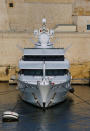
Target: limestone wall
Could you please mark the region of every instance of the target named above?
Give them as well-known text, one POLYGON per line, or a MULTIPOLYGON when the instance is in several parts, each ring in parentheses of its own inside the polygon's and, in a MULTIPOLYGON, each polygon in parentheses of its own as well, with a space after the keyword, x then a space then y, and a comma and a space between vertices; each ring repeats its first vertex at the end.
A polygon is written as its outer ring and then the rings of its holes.
POLYGON ((33 1, 28 2, 27 0, 0 0, 0 11, 1 15, 0 24, 0 31, 4 31, 8 30, 9 31, 27 31, 32 32, 34 28, 39 27, 41 24, 41 19, 44 17, 46 17, 48 25, 53 28, 55 25, 60 24, 72 24, 72 5, 71 0, 70 1, 70 2, 66 4, 67 0, 64 0, 63 2, 60 0, 62 2, 56 3, 58 2, 52 2, 54 3, 48 2, 49 3, 45 2, 31 2, 33 1), (13 4, 13 7, 10 7, 10 3, 13 4))
POLYGON ((7 10, 5 2, 5 0, 0 0, 0 31, 4 31, 9 30, 9 22, 8 17, 7 10))
POLYGON ((68 3, 66 4, 71 3, 75 0, 52 0, 54 1, 50 0, 24 0, 24 2, 26 2, 30 3, 28 2, 32 3, 36 2, 45 3, 53 3, 51 2, 56 3, 64 3, 64 4, 68 3))
POLYGON ((90 14, 90 0, 74 0, 73 5, 73 15, 82 16, 86 16, 84 15, 89 16, 90 14))
POLYGON ((77 31, 80 32, 90 32, 90 30, 87 30, 87 25, 90 25, 90 16, 77 16, 77 31))
POLYGON ((54 31, 59 33, 62 32, 76 32, 76 25, 60 25, 56 26, 56 27, 54 31))
POLYGON ((70 49, 66 52, 66 57, 70 60, 71 66, 71 73, 74 79, 75 78, 87 78, 89 77, 88 73, 90 69, 90 31, 87 31, 87 24, 90 24, 90 1, 88 0, 52 0, 42 0, 0 0, 0 80, 9 80, 12 74, 17 74, 18 69, 17 68, 18 64, 18 60, 21 58, 22 54, 18 48, 17 49, 17 45, 21 46, 22 47, 33 47, 33 45, 31 41, 30 42, 30 37, 34 40, 36 41, 32 35, 33 29, 38 28, 41 26, 41 21, 44 16, 47 20, 47 24, 49 28, 53 28, 60 24, 61 25, 67 25, 67 29, 70 25, 74 24, 74 27, 76 27, 76 32, 65 32, 65 29, 64 32, 56 32, 54 39, 54 40, 57 39, 56 44, 55 42, 55 47, 67 47, 70 45, 72 45, 70 49), (11 6, 10 8, 10 4, 11 2, 11 6))
POLYGON ((88 31, 87 26, 88 25, 90 25, 90 16, 75 16, 71 17, 73 18, 73 24, 74 24, 78 27, 76 28, 77 32, 83 32, 90 33, 90 28, 88 31))

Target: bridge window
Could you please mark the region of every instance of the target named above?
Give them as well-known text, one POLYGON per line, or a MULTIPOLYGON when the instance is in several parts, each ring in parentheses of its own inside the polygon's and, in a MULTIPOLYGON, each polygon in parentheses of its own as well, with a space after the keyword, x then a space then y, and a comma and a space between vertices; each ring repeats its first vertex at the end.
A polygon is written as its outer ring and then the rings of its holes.
POLYGON ((68 70, 64 69, 47 69, 46 72, 46 76, 59 76, 64 75, 68 73, 68 70))
MULTIPOLYGON (((32 76, 43 76, 43 70, 41 69, 23 69, 19 71, 19 74, 22 74, 32 76)), ((66 69, 47 69, 45 70, 46 76, 62 76, 68 73, 68 70, 66 69)))
POLYGON ((33 76, 42 76, 43 74, 43 70, 39 69, 23 69, 22 71, 21 69, 21 74, 33 76))
POLYGON ((23 60, 26 61, 64 61, 64 56, 63 55, 61 56, 24 56, 23 60))

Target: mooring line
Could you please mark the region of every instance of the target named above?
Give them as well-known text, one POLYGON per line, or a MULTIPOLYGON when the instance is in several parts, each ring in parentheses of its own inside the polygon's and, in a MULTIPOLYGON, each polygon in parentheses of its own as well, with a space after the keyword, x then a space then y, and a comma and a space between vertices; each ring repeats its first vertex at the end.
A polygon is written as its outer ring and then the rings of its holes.
POLYGON ((81 100, 85 103, 89 105, 90 105, 90 103, 85 100, 76 94, 74 93, 72 93, 72 94, 81 100))
POLYGON ((0 92, 0 95, 4 95, 15 91, 19 91, 16 89, 12 90, 9 90, 0 92))

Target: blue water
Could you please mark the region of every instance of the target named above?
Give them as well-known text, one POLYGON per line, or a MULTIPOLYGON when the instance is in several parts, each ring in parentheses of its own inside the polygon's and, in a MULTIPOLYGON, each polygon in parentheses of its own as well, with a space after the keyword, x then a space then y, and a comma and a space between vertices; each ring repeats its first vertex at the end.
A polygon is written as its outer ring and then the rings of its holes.
MULTIPOLYGON (((44 111, 41 109, 35 107, 22 101, 19 96, 19 92, 11 92, 11 93, 3 95, 0 95, 0 131, 90 131, 90 105, 89 105, 85 103, 81 100, 72 94, 69 93, 65 102, 44 111), (17 112, 20 114, 20 117, 18 122, 2 122, 2 114, 4 111, 11 110, 16 104, 17 103, 18 103, 15 110, 17 112)), ((75 90, 75 93, 85 100, 89 102, 90 104, 90 87, 86 86, 73 86, 75 90)), ((0 86, 0 91, 12 90, 16 88, 16 86, 10 86, 6 83, 1 83, 0 86)))

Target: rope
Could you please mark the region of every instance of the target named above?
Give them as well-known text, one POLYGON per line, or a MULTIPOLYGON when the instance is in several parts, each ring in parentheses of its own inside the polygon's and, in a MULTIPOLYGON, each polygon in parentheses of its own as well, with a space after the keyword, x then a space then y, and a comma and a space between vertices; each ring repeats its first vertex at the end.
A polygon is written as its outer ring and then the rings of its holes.
POLYGON ((0 95, 3 95, 8 94, 15 91, 19 91, 16 89, 12 90, 4 91, 0 92, 0 95))
POLYGON ((90 103, 85 100, 79 96, 74 93, 72 94, 81 100, 85 103, 89 105, 90 105, 90 103))

